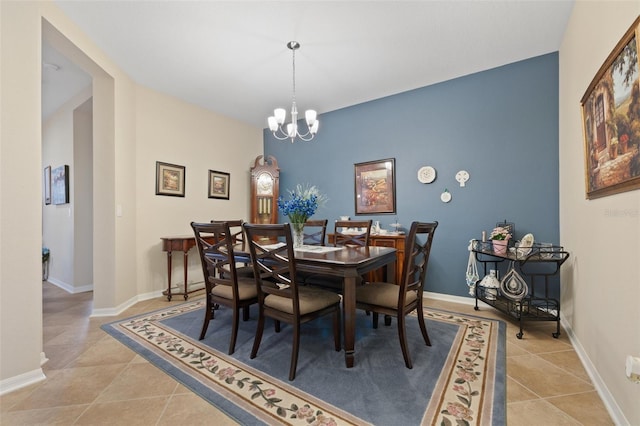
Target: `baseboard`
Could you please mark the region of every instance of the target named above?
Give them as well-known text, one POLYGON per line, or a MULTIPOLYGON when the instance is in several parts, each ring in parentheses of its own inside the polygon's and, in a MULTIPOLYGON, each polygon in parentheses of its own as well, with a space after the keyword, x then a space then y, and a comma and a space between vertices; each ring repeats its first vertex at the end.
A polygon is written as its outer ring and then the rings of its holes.
POLYGON ((628 425, 630 424, 622 411, 609 391, 605 383, 600 376, 596 368, 591 361, 583 347, 565 317, 561 313, 561 324, 566 332, 573 347, 582 363, 596 390, 603 402, 615 425, 628 425))
POLYGON ((135 296, 117 306, 113 308, 102 308, 94 309, 89 317, 100 317, 115 316, 120 314, 130 307, 141 301, 157 298, 162 296, 162 290, 156 291, 135 296))
POLYGON ((56 279, 51 277, 46 280, 50 283, 62 289, 71 294, 75 294, 85 292, 93 291, 93 285, 91 284, 86 285, 78 287, 75 287, 69 284, 56 279))
POLYGON ((46 377, 43 372, 41 368, 25 373, 0 381, 0 396, 10 392, 23 388, 32 384, 37 383, 46 379, 46 377))

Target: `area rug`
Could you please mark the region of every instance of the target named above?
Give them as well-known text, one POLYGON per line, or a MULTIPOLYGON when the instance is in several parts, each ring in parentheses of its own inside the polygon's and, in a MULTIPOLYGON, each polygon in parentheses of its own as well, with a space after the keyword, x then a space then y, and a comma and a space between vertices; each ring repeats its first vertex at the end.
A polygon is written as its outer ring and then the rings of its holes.
POLYGON ((430 309, 424 309, 432 347, 424 346, 416 318, 407 318, 407 332, 414 369, 407 369, 404 364, 395 320, 391 326, 384 326, 382 319, 377 330, 372 328, 371 317, 359 312, 357 317, 355 367, 346 369, 343 352, 334 351, 330 319, 320 319, 302 326, 300 350, 296 379, 290 383, 288 376, 292 342, 291 327, 284 324, 280 333, 274 333, 273 322, 267 320, 263 339, 256 359, 249 358, 256 326, 257 309, 252 307, 250 321, 241 321, 235 353, 228 356, 230 310, 223 307, 217 311, 204 340, 198 341, 204 315, 204 300, 200 299, 104 325, 104 330, 209 402, 243 425, 275 424, 296 425, 504 425, 506 421, 505 368, 505 325, 500 321, 430 309))

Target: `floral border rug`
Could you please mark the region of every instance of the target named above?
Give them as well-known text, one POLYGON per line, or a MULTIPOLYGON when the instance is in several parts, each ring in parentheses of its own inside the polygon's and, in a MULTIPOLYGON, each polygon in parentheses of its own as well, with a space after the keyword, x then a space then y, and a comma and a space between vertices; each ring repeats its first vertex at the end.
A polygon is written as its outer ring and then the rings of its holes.
MULTIPOLYGON (((336 375, 330 381, 329 393, 337 399, 332 403, 315 391, 324 379, 313 379, 306 390, 300 388, 316 369, 323 378, 322 366, 333 362, 324 360, 305 364, 305 336, 301 342, 298 374, 292 383, 287 380, 289 360, 292 340, 280 334, 274 335, 283 341, 282 360, 266 361, 269 365, 279 363, 278 373, 270 373, 251 365, 247 353, 241 360, 239 344, 234 355, 227 355, 228 335, 198 341, 203 316, 204 300, 196 300, 157 311, 103 325, 104 330, 242 424, 327 425, 405 424, 462 425, 506 425, 505 363, 505 326, 501 321, 430 309, 424 309, 432 344, 431 348, 424 346, 424 342, 410 349, 415 369, 408 370, 404 365, 395 326, 372 329, 369 317, 364 317, 358 325, 355 368, 345 369, 343 352, 334 352, 331 335, 321 337, 328 342, 318 352, 333 353, 336 375), (371 336, 386 332, 391 360, 377 363, 373 352, 371 359, 367 359, 367 350, 381 346, 375 341, 366 347, 367 334, 359 335, 364 323, 371 336), (341 403, 356 394, 366 397, 370 390, 376 405, 385 405, 384 412, 388 417, 377 415, 373 418, 366 418, 373 407, 365 402, 356 401, 360 405, 343 407, 341 403), (357 385, 365 388, 350 389, 351 379, 364 374, 372 382, 380 377, 380 389, 387 389, 384 395, 378 395, 373 385, 357 385), (402 380, 429 383, 429 387, 407 398, 403 393, 413 385, 402 380), (439 367, 419 357, 431 350, 442 354, 439 367), (453 330, 447 344, 439 340, 438 326, 445 326, 453 330), (422 396, 424 411, 404 405, 405 400, 414 399, 419 402, 422 396), (399 378, 395 384, 383 375, 392 365, 398 371, 392 375, 399 378), (400 416, 403 410, 412 410, 412 421, 400 416), (361 338, 365 347, 357 346, 361 338), (427 371, 422 372, 421 363, 427 371)), ((251 330, 255 329, 255 321, 241 322, 247 329, 246 345, 252 344, 251 330)), ((219 309, 210 325, 207 336, 224 320, 219 309)), ((256 361, 274 352, 264 340, 256 361)), ((418 330, 413 340, 408 328, 410 342, 421 339, 418 330)), ((409 318, 407 326, 417 322, 409 318)))

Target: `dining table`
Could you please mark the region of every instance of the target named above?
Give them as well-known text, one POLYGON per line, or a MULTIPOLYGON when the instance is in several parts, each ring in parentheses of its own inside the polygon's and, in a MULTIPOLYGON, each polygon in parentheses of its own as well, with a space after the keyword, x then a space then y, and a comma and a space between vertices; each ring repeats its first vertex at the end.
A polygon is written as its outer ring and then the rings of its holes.
MULTIPOLYGON (((338 247, 328 246, 304 245, 294 249, 296 264, 296 270, 317 275, 333 276, 342 278, 343 282, 342 291, 343 328, 345 361, 347 369, 353 367, 355 358, 356 298, 356 288, 361 282, 361 278, 364 274, 382 268, 387 282, 395 283, 397 249, 389 247, 367 246, 342 246, 338 247)), ((234 248, 234 255, 236 262, 249 263, 251 259, 249 253, 234 248)))
POLYGON ((342 299, 345 361, 347 369, 353 367, 355 359, 356 295, 356 286, 360 283, 360 278, 365 273, 384 268, 387 282, 395 282, 396 248, 371 246, 346 246, 342 247, 320 246, 303 246, 295 250, 296 270, 322 275, 336 276, 343 278, 342 299))

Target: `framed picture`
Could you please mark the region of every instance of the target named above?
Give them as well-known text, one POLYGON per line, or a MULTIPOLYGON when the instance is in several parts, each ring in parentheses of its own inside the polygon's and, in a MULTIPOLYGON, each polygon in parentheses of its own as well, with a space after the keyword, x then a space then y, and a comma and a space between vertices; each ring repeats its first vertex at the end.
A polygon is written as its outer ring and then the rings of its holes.
POLYGON ((44 182, 44 199, 45 205, 50 205, 51 203, 51 166, 48 166, 44 168, 44 176, 43 174, 44 182))
POLYGON ((387 159, 355 164, 355 211, 356 215, 370 214, 383 214, 387 213, 392 214, 396 212, 395 186, 395 158, 387 159))
POLYGON ((160 195, 184 197, 185 195, 185 167, 183 166, 160 162, 156 162, 156 195, 160 195))
POLYGON ((229 199, 230 178, 230 174, 224 172, 209 170, 208 191, 208 198, 229 199))
POLYGON ((640 188, 640 97, 638 51, 640 36, 640 15, 618 43, 593 79, 581 101, 584 143, 586 199, 593 199, 640 188))
POLYGON ((53 205, 57 205, 69 203, 69 165, 64 165, 51 170, 51 178, 52 192, 51 196, 53 205))

